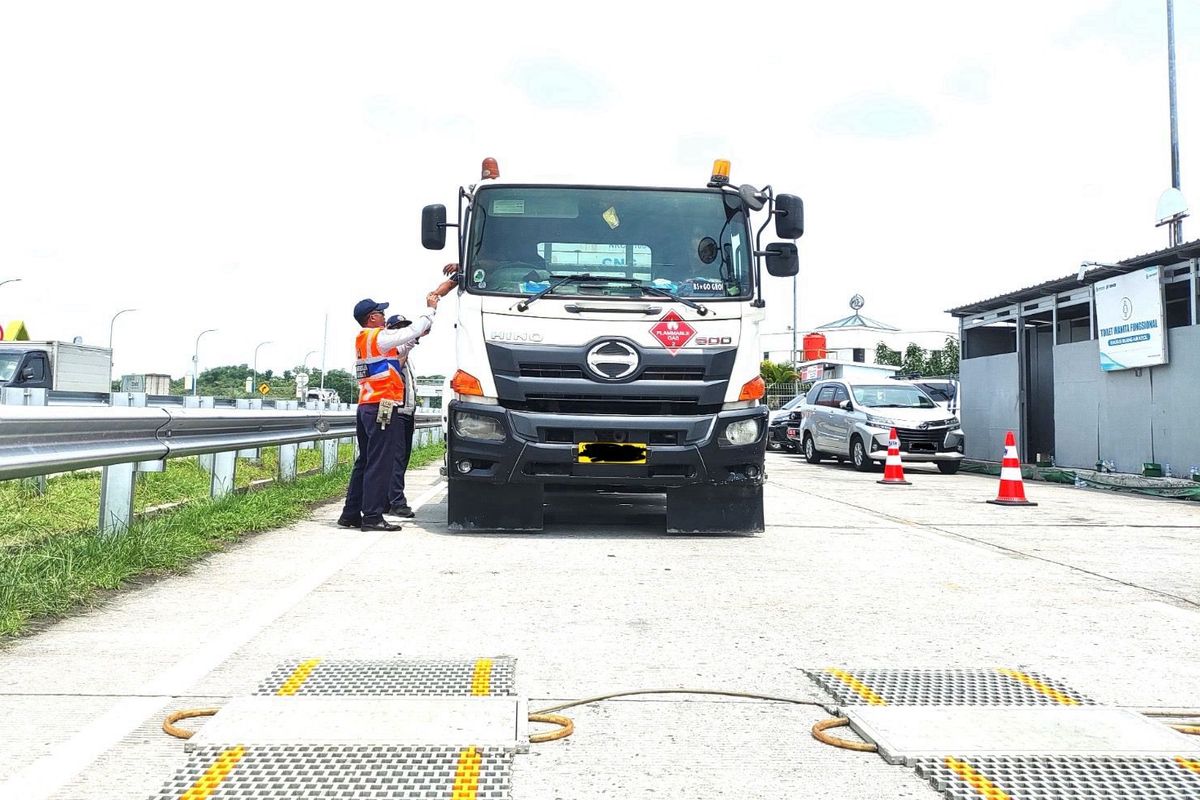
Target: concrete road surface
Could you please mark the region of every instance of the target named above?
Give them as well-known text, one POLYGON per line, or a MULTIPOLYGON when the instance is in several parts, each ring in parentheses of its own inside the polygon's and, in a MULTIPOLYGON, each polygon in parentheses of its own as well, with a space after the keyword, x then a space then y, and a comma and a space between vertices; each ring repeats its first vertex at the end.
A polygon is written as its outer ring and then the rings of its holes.
MULTIPOLYGON (((189 574, 130 588, 90 611, 0 648, 0 798, 126 798, 152 795, 183 761, 182 743, 159 732, 160 719, 173 708, 219 704, 252 691, 277 663, 289 658, 467 657, 512 654, 531 707, 613 691, 662 687, 729 689, 826 700, 801 671, 803 667, 1018 667, 1053 675, 1099 701, 1127 706, 1200 707, 1200 505, 1039 484, 1026 485, 1038 508, 999 508, 982 502, 996 495, 996 480, 909 467, 910 487, 879 486, 878 477, 835 465, 809 466, 793 455, 770 454, 766 533, 756 537, 665 536, 661 506, 642 498, 575 497, 555 510, 541 535, 456 535, 445 528, 444 488, 432 469, 413 477, 423 506, 401 533, 367 534, 334 528, 334 504, 292 528, 257 535, 199 564, 189 574)), ((562 798, 799 797, 845 800, 937 797, 910 769, 886 765, 877 755, 832 749, 812 740, 808 728, 824 713, 804 706, 674 695, 620 700, 574 710, 576 734, 517 757, 512 796, 518 800, 562 798)))

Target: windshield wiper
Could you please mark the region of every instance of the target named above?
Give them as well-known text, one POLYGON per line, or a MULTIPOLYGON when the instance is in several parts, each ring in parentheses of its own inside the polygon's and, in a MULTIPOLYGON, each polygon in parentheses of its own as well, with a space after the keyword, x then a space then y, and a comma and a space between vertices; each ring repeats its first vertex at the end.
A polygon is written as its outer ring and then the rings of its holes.
POLYGON ((702 316, 706 315, 709 313, 706 307, 689 299, 679 296, 679 295, 664 288, 655 286, 651 284, 639 283, 641 289, 645 292, 672 299, 694 309, 702 316))
POLYGON ((563 276, 555 276, 558 280, 546 287, 526 297, 516 305, 516 309, 521 312, 526 311, 530 304, 551 293, 556 289, 570 282, 595 281, 601 281, 640 284, 640 280, 615 276, 585 274, 574 274, 563 276))

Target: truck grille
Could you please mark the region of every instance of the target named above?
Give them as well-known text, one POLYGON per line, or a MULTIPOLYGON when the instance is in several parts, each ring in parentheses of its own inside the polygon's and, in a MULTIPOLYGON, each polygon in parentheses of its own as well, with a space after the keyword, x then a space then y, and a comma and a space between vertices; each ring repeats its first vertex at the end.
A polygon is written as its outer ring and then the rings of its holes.
MULTIPOLYGON (((520 377, 531 378, 576 379, 595 378, 580 366, 574 364, 560 363, 521 363, 519 369, 520 377)), ((699 367, 662 365, 645 367, 633 380, 676 381, 700 381, 705 379, 705 368, 699 367)))
POLYGON ((660 416, 681 416, 717 413, 721 406, 702 406, 696 398, 682 398, 643 396, 608 396, 580 394, 527 394, 524 401, 501 400, 501 404, 508 409, 548 413, 562 413, 584 415, 660 416))

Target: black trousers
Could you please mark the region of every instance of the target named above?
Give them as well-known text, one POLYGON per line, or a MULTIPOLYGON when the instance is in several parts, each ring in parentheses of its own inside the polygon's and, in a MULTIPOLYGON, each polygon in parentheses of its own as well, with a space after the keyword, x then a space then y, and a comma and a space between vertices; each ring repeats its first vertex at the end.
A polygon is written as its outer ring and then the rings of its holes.
POLYGON ((359 454, 354 466, 347 492, 346 501, 341 515, 343 520, 355 520, 360 516, 364 524, 380 522, 388 505, 388 493, 394 470, 395 453, 402 427, 399 414, 393 412, 392 421, 384 428, 377 422, 378 404, 359 404, 356 425, 359 454))
POLYGON ((401 427, 395 452, 394 467, 389 496, 389 503, 391 508, 403 507, 408 505, 405 493, 405 475, 410 460, 415 429, 415 416, 405 415, 396 412, 393 417, 393 423, 401 427))

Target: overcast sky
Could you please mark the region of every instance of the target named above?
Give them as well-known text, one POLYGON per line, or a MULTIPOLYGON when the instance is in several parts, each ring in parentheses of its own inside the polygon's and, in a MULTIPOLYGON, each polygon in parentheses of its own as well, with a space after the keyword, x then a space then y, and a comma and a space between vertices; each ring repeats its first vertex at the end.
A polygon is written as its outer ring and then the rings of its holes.
MULTIPOLYGON (((260 367, 281 371, 321 348, 323 319, 329 314, 329 368, 350 366, 353 304, 368 295, 412 316, 449 255, 420 248, 419 212, 427 202, 453 204, 457 185, 475 181, 482 156, 495 156, 509 180, 703 185, 715 156, 732 159, 734 183, 771 184, 806 200, 807 233, 800 243, 800 328, 809 328, 847 314, 850 295, 864 294, 866 315, 909 329, 951 328, 943 309, 1076 271, 1080 260, 1115 260, 1166 246, 1166 232, 1153 226, 1156 200, 1170 182, 1165 5, 1158 0, 1012 0, 1006 3, 877 0, 770 3, 457 3, 39 2, 0 5, 0 279, 23 278, 0 288, 0 320, 25 319, 34 337, 107 343, 112 313, 135 306, 115 324, 115 372, 189 372, 195 336, 206 327, 200 365, 249 362, 262 340, 260 367)), ((1200 204, 1200 0, 1177 0, 1182 189, 1200 204)), ((453 295, 433 333, 413 357, 420 373, 445 372, 452 363, 453 295)), ((772 331, 791 324, 791 281, 773 280, 767 290, 772 331)), ((1185 223, 1185 238, 1200 237, 1200 219, 1185 223)))

